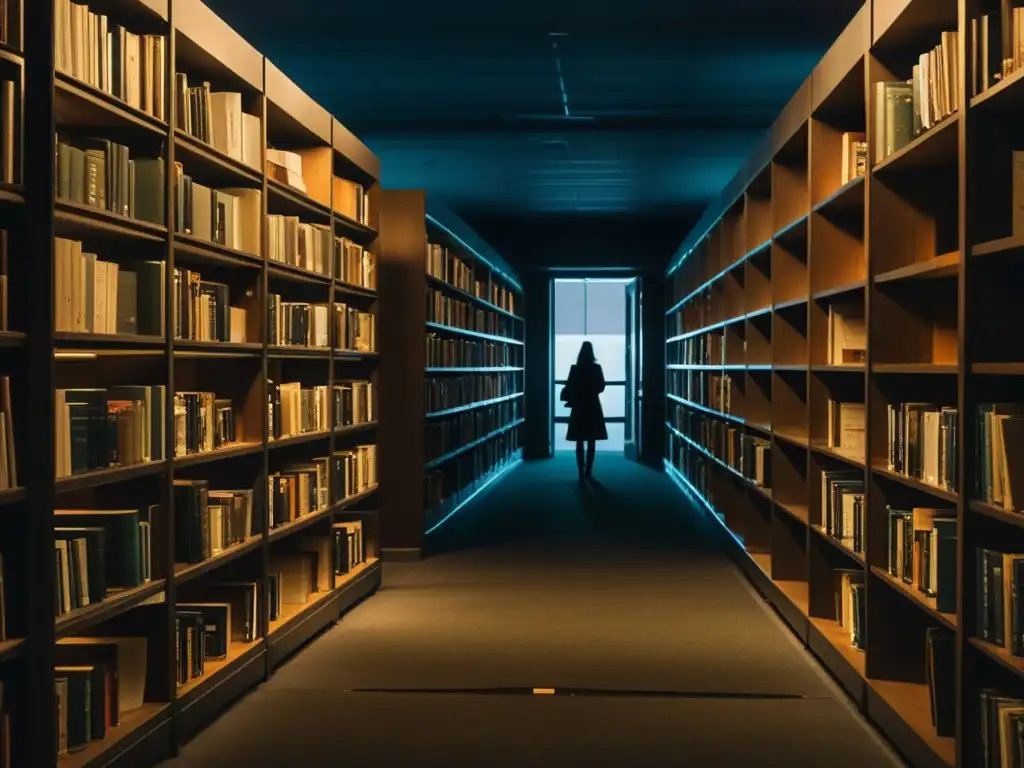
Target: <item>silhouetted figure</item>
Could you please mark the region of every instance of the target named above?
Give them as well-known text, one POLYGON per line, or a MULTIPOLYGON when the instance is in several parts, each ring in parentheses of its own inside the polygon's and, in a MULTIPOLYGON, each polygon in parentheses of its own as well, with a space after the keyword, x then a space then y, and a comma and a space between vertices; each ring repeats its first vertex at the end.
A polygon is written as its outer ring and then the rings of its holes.
POLYGON ((571 367, 567 382, 560 396, 571 410, 566 439, 576 442, 576 455, 580 480, 591 477, 595 454, 595 441, 608 439, 603 412, 598 395, 606 389, 602 368, 596 361, 591 342, 587 341, 582 344, 575 366, 571 367), (584 443, 586 443, 586 456, 584 460, 584 443))

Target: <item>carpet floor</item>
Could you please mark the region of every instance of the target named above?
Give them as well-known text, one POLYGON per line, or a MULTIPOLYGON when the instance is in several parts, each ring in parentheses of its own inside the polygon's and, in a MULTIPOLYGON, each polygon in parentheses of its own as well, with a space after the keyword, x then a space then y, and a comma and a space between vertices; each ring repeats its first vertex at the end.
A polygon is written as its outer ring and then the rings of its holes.
POLYGON ((445 766, 479 765, 740 766, 899 766, 899 761, 744 580, 730 560, 712 544, 704 523, 665 474, 616 457, 599 455, 595 483, 579 485, 572 457, 561 454, 549 462, 527 462, 432 534, 433 556, 417 563, 387 563, 382 589, 309 645, 193 741, 167 766, 388 765, 445 766), (554 695, 534 694, 534 689, 554 689, 554 695))

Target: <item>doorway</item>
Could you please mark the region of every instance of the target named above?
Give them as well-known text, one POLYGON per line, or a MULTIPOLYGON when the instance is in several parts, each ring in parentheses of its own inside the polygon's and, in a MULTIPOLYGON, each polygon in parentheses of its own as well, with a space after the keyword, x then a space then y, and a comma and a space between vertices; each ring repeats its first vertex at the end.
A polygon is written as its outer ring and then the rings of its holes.
POLYGON ((609 440, 597 442, 596 450, 620 452, 635 460, 640 454, 640 406, 642 394, 641 337, 640 313, 642 297, 640 278, 558 278, 553 281, 553 313, 552 334, 553 362, 553 400, 552 438, 555 452, 575 449, 566 439, 570 411, 558 397, 583 342, 590 341, 604 373, 606 387, 600 398, 609 440))

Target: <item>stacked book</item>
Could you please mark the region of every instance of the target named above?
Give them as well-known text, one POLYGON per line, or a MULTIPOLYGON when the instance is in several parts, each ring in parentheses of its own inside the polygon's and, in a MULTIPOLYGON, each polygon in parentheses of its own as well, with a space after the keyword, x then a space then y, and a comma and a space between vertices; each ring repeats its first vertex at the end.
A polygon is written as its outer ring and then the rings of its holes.
POLYGON ((355 495, 366 492, 377 485, 377 447, 373 445, 361 445, 350 449, 335 451, 332 455, 331 480, 332 486, 332 496, 335 501, 340 501, 355 495))
POLYGON ((957 568, 956 564, 957 526, 956 510, 950 509, 915 508, 910 510, 889 509, 889 533, 888 572, 892 577, 935 599, 937 611, 956 614, 956 590, 957 568))
POLYGON ((175 392, 174 401, 175 456, 182 456, 216 450, 236 441, 236 425, 231 399, 218 399, 216 394, 211 392, 175 392))
POLYGON ((935 126, 957 110, 960 98, 958 77, 959 33, 955 31, 941 32, 941 42, 937 47, 921 55, 917 64, 913 66, 912 78, 904 82, 876 82, 874 94, 875 134, 879 139, 876 144, 875 163, 880 162, 907 145, 917 136, 935 126))
POLYGON ((165 386, 152 386, 124 386, 88 389, 59 389, 55 391, 56 474, 58 478, 89 471, 164 460, 164 417, 166 405, 165 386))
POLYGON ((266 173, 269 178, 293 188, 305 194, 307 190, 303 175, 303 159, 300 153, 277 149, 267 148, 267 158, 266 173))
POLYGON ((106 15, 91 12, 87 5, 65 0, 56 0, 54 11, 54 64, 57 71, 75 78, 126 103, 130 106, 162 120, 166 119, 165 71, 165 38, 159 35, 138 35, 110 22, 106 15))
POLYGON ((847 305, 835 303, 829 305, 827 332, 827 361, 829 365, 863 365, 866 360, 866 330, 863 307, 851 304, 847 305))
POLYGON ((333 401, 334 427, 344 427, 372 422, 376 419, 374 403, 374 388, 371 381, 350 381, 333 384, 334 397, 333 401))
POLYGON ((863 570, 840 570, 833 571, 835 578, 834 592, 837 622, 848 634, 852 647, 859 650, 866 650, 866 636, 864 631, 866 612, 866 589, 863 570))
POLYGON ((82 146, 76 146, 57 137, 57 185, 56 194, 59 199, 107 211, 117 215, 161 225, 165 224, 164 199, 165 164, 163 158, 147 159, 130 159, 128 147, 105 139, 86 139, 79 141, 82 146))
POLYGON ((864 554, 866 530, 866 510, 864 502, 864 487, 863 472, 856 470, 832 470, 822 472, 821 505, 822 528, 827 536, 835 539, 852 551, 860 554, 864 554))
POLYGON ((325 304, 302 302, 284 302, 279 294, 269 294, 269 318, 270 332, 269 336, 271 345, 327 348, 329 344, 329 329, 328 325, 329 305, 325 304))
POLYGON ((976 425, 977 437, 978 496, 981 500, 1010 511, 1016 511, 1024 507, 1024 462, 1024 438, 1024 406, 1014 403, 987 403, 979 405, 976 425))
POLYGON ((888 457, 888 470, 918 480, 930 485, 952 491, 957 491, 957 408, 950 406, 942 406, 926 403, 902 403, 887 406, 888 457))
POLYGON ((199 86, 189 87, 187 73, 177 73, 175 77, 177 108, 177 128, 212 147, 223 154, 254 169, 259 170, 262 145, 261 126, 259 117, 244 112, 242 108, 242 94, 235 92, 212 92, 209 83, 205 82, 199 86))
POLYGON ((161 261, 135 261, 130 268, 121 268, 119 264, 100 260, 96 254, 83 252, 83 242, 56 237, 54 247, 54 331, 62 332, 163 336, 163 304, 165 263, 161 261))
POLYGON ((366 550, 361 521, 333 522, 332 529, 334 560, 334 575, 339 576, 346 575, 352 570, 366 561, 366 550))
POLYGON ((55 585, 56 615, 60 616, 72 610, 104 601, 111 591, 131 589, 150 581, 152 575, 150 518, 155 508, 143 511, 136 509, 114 510, 92 510, 58 509, 54 511, 55 585))
POLYGON ((865 454, 865 405, 861 403, 841 403, 829 398, 828 406, 827 444, 829 448, 848 456, 863 461, 865 454))
POLYGON ((231 306, 229 302, 229 288, 226 284, 202 280, 199 273, 182 268, 176 268, 174 276, 174 298, 175 338, 188 340, 240 343, 246 342, 246 309, 231 306))
POLYGON ((328 458, 316 458, 308 462, 289 465, 269 476, 269 501, 268 510, 270 527, 276 528, 306 516, 326 509, 329 505, 329 486, 328 482, 329 462, 328 458))
POLYGON ((334 276, 336 280, 371 290, 376 290, 377 284, 377 271, 375 255, 360 245, 345 238, 335 237, 334 254, 334 276))
POLYGON ((63 638, 54 647, 54 688, 56 709, 57 753, 59 757, 84 749, 90 742, 104 739, 110 729, 120 726, 131 713, 143 706, 147 674, 147 637, 90 636, 63 638))
POLYGON ((336 349, 359 352, 376 352, 376 318, 374 314, 337 302, 334 306, 334 336, 336 349))
POLYGON ((269 394, 268 412, 271 436, 274 440, 306 433, 327 431, 330 427, 328 422, 329 388, 325 385, 303 387, 300 382, 279 383, 268 381, 269 394))
POLYGON ((331 243, 333 235, 329 226, 302 222, 295 216, 268 214, 267 218, 268 234, 268 255, 271 260, 327 276, 331 267, 331 243))
POLYGON ((261 247, 262 195, 260 190, 240 187, 216 189, 201 184, 185 173, 181 163, 176 162, 174 166, 175 198, 175 232, 257 256, 262 252, 261 247))
POLYGON ((218 555, 231 546, 244 542, 261 531, 256 519, 254 501, 256 495, 253 489, 239 490, 211 490, 207 480, 174 479, 174 555, 176 563, 193 564, 202 562, 218 555))

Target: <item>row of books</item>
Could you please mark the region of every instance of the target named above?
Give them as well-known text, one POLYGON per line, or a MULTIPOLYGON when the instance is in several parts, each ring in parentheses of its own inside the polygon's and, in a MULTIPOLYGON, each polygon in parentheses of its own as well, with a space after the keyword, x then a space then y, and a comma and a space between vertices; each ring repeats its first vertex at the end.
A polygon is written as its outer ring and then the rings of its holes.
POLYGON ((284 302, 279 294, 271 294, 269 298, 270 306, 270 337, 274 345, 327 348, 333 335, 336 348, 361 352, 373 352, 376 348, 376 323, 374 314, 340 303, 333 304, 333 324, 331 324, 330 304, 302 302, 284 302))
POLYGON ((513 429, 505 432, 431 471, 424 474, 424 508, 434 513, 459 504, 474 493, 496 473, 501 471, 519 456, 520 447, 519 430, 513 429))
POLYGON ((975 633, 980 639, 1006 649, 1014 657, 1024 657, 1024 620, 1022 612, 1024 599, 1024 555, 981 548, 977 548, 975 553, 976 621, 975 633))
POLYGON ((182 163, 175 161, 174 168, 174 226, 176 232, 257 256, 261 255, 262 194, 260 190, 241 187, 213 188, 200 183, 185 173, 182 163))
POLYGON ((208 480, 174 479, 174 557, 176 563, 185 564, 200 563, 217 556, 232 546, 242 543, 262 532, 256 509, 256 495, 253 489, 237 490, 215 490, 210 488, 208 480))
POLYGON ((342 282, 369 290, 377 290, 377 256, 361 245, 344 238, 335 237, 334 278, 342 282))
POLYGON ((889 471, 904 475, 933 486, 951 491, 957 491, 957 408, 926 403, 897 403, 887 405, 888 467, 889 471))
POLYGON ((955 509, 914 508, 909 510, 889 509, 888 530, 889 541, 888 558, 888 574, 936 601, 936 610, 954 615, 957 611, 956 585, 957 581, 957 517, 955 509))
POLYGON ((132 334, 162 336, 164 324, 163 303, 165 266, 163 261, 138 261, 124 267, 115 262, 101 261, 96 254, 84 252, 82 242, 58 237, 54 243, 54 330, 58 332, 112 334, 132 334))
POLYGON ((459 255, 439 244, 427 243, 426 268, 427 274, 452 286, 468 293, 474 293, 474 278, 472 266, 459 255))
POLYGON ((929 52, 923 53, 913 67, 911 80, 903 82, 875 82, 875 132, 879 139, 875 147, 875 163, 880 162, 909 144, 915 137, 932 128, 958 109, 959 101, 958 65, 959 33, 955 31, 941 32, 941 43, 929 52))
POLYGON ((866 649, 866 588, 863 570, 840 570, 833 571, 836 581, 834 592, 837 622, 847 632, 852 647, 862 651, 866 649))
POLYGON ((713 305, 713 297, 711 288, 706 288, 690 298, 685 305, 670 315, 667 321, 667 333, 670 338, 686 333, 693 329, 702 328, 719 320, 728 319, 716 316, 713 305))
POLYGON ((669 370, 666 374, 668 393, 689 401, 727 414, 731 413, 732 376, 683 370, 669 370))
POLYGON ((175 339, 243 343, 247 341, 247 312, 245 308, 232 306, 230 302, 230 290, 227 284, 202 279, 199 272, 182 268, 175 268, 173 289, 174 295, 175 339))
POLYGON ((243 111, 242 94, 237 92, 213 92, 208 82, 189 87, 187 73, 178 72, 175 76, 177 107, 176 111, 177 127, 225 155, 258 171, 262 152, 262 131, 259 117, 243 111))
POLYGON ((56 473, 57 478, 115 466, 126 466, 152 461, 161 461, 164 457, 164 415, 166 411, 166 394, 164 385, 149 386, 127 386, 86 389, 59 389, 55 391, 56 473))
POLYGON ((851 303, 845 304, 833 303, 828 307, 826 361, 830 365, 863 365, 866 361, 866 329, 863 306, 851 303))
POLYGON ((57 71, 71 76, 140 110, 161 120, 166 119, 165 68, 165 39, 162 35, 135 34, 110 21, 107 15, 90 12, 87 5, 65 0, 56 0, 54 11, 54 64, 57 71))
POLYGON ((297 216, 267 214, 268 242, 268 259, 326 276, 330 274, 335 238, 330 226, 321 224, 301 222, 297 216))
POLYGON ((340 502, 353 496, 367 492, 376 485, 376 446, 371 444, 336 451, 329 457, 319 457, 303 462, 293 463, 270 475, 268 479, 269 504, 267 509, 268 525, 273 529, 327 509, 334 502, 340 502))
POLYGON ((971 96, 977 96, 1011 75, 1024 64, 1024 9, 1009 0, 1001 0, 999 13, 990 13, 971 19, 969 32, 972 45, 972 54, 969 68, 971 73, 971 96))
POLYGON ((863 461, 865 454, 865 429, 866 415, 864 403, 848 402, 838 402, 830 398, 828 402, 827 413, 827 443, 828 447, 839 452, 863 461))
POLYGON ((514 333, 511 319, 496 312, 479 308, 466 301, 449 296, 429 285, 426 289, 426 321, 459 329, 509 338, 513 338, 514 333))
POLYGON ((334 427, 344 427, 373 422, 376 418, 375 391, 372 382, 363 380, 338 383, 333 385, 333 401, 334 427))
POLYGON ((864 501, 864 472, 852 470, 828 470, 821 473, 821 515, 822 529, 826 535, 838 541, 852 551, 861 554, 865 553, 866 523, 866 507, 864 501))
POLYGON ((464 375, 440 378, 429 378, 424 380, 424 390, 425 406, 427 413, 449 409, 514 394, 520 390, 517 373, 492 373, 464 375))
POLYGON ((457 338, 448 338, 432 333, 426 333, 425 338, 426 366, 431 367, 523 367, 523 351, 522 346, 457 338))
POLYGON ((181 456, 213 451, 234 443, 237 439, 235 415, 231 399, 218 398, 214 392, 175 392, 173 407, 175 445, 174 456, 181 456))
MULTIPOLYGON (((686 338, 667 347, 666 362, 670 364, 681 365, 706 366, 725 365, 727 360, 727 335, 721 330, 686 338)), ((742 346, 734 352, 743 353, 742 346)))
POLYGON ((58 757, 82 750, 92 741, 104 739, 109 730, 118 726, 134 711, 143 706, 146 685, 148 644, 146 637, 93 636, 64 638, 55 644, 54 686, 58 757))
POLYGON ((165 164, 162 158, 130 158, 129 147, 104 139, 86 139, 77 141, 82 147, 66 142, 58 135, 56 192, 58 199, 108 211, 115 214, 160 225, 165 224, 164 199, 165 164))
POLYGON ((978 469, 978 481, 977 494, 980 500, 1014 512, 1024 508, 1024 454, 1024 406, 1014 403, 985 403, 978 406, 976 427, 977 443, 977 453, 975 465, 978 469))
POLYGON ((73 610, 104 601, 111 591, 135 588, 151 580, 152 574, 150 519, 155 507, 145 509, 99 510, 58 509, 54 511, 54 552, 55 558, 54 603, 56 615, 61 616, 73 610))
POLYGON ((865 132, 844 132, 841 137, 841 175, 840 184, 844 185, 862 176, 867 172, 868 156, 868 146, 865 132))
POLYGON ((280 383, 268 381, 268 413, 271 439, 279 439, 307 433, 325 432, 331 429, 328 414, 330 399, 328 384, 305 387, 299 382, 280 383))
POLYGON ((482 438, 518 419, 520 415, 520 407, 519 400, 512 400, 465 412, 446 418, 427 422, 425 426, 425 460, 428 462, 441 457, 456 449, 482 438))
POLYGON ((331 207, 337 213, 364 226, 371 226, 370 197, 369 191, 363 184, 336 176, 331 168, 331 150, 324 147, 292 151, 268 147, 267 152, 266 172, 269 179, 296 190, 325 206, 331 207), (325 184, 317 184, 313 190, 307 189, 305 177, 307 169, 312 179, 332 179, 329 190, 325 184))

